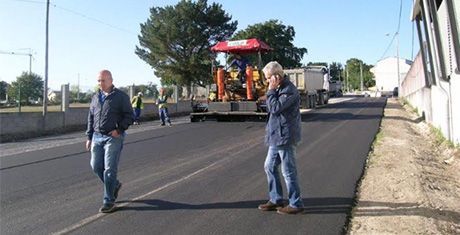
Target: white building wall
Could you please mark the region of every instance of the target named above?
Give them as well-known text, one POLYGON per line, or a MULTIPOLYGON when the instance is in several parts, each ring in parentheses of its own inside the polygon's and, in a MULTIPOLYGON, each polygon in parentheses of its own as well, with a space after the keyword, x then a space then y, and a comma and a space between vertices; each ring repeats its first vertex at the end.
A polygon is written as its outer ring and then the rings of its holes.
POLYGON ((450 90, 452 97, 451 102, 452 100, 452 105, 451 103, 452 109, 452 128, 453 142, 460 144, 460 91, 460 78, 460 74, 453 74, 451 77, 451 85, 450 90))
MULTIPOLYGON (((438 10, 438 17, 440 29, 442 50, 444 55, 444 60, 440 62, 445 66, 445 71, 448 81, 442 79, 441 72, 434 74, 436 85, 428 86, 425 83, 425 76, 423 68, 423 64, 421 58, 421 53, 417 56, 410 70, 403 80, 401 86, 401 90, 400 94, 414 107, 419 111, 419 114, 424 114, 427 122, 441 131, 444 137, 456 144, 460 144, 460 91, 460 68, 457 68, 456 63, 455 53, 452 41, 453 38, 449 31, 449 24, 446 5, 446 1, 443 1, 438 10)), ((455 5, 458 9, 460 5, 455 1, 455 5)), ((442 68, 438 67, 437 71, 442 68)))
MULTIPOLYGON (((398 59, 395 57, 388 57, 377 62, 375 66, 371 70, 375 77, 376 83, 376 87, 381 91, 393 91, 394 87, 398 87, 398 72, 397 63, 398 59)), ((408 61, 400 58, 399 61, 400 78, 403 79, 405 75, 410 70, 410 65, 408 61)))

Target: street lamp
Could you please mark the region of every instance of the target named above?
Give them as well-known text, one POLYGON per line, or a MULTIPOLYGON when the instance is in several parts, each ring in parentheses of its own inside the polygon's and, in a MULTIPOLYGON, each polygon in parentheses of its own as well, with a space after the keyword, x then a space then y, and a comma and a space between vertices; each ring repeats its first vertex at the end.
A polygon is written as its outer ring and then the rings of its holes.
POLYGON ((17 50, 20 50, 25 49, 29 49, 29 53, 13 52, 4 51, 0 51, 0 54, 18 55, 25 56, 29 56, 29 73, 31 73, 32 69, 32 56, 33 58, 32 49, 30 48, 24 48, 20 49, 17 50))

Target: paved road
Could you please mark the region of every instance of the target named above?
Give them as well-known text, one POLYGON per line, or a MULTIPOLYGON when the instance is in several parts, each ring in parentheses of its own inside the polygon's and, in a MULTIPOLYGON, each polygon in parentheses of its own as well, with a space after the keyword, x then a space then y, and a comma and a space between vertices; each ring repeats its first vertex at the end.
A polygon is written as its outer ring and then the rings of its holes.
POLYGON ((386 99, 368 98, 346 99, 303 114, 302 132, 303 139, 298 148, 298 166, 300 185, 307 211, 304 215, 289 216, 256 210, 257 205, 267 201, 267 187, 263 164, 267 148, 263 144, 264 122, 225 123, 220 122, 189 123, 183 120, 176 120, 175 126, 161 128, 151 123, 131 129, 126 141, 120 164, 119 177, 123 184, 118 203, 119 210, 112 214, 99 214, 97 209, 101 206, 102 186, 90 170, 89 153, 84 151, 84 139, 80 134, 76 134, 1 145, 0 170, 1 234, 42 234, 57 233, 94 234, 298 234, 338 234, 342 233, 352 206, 356 184, 361 175, 370 146, 378 129, 386 99))

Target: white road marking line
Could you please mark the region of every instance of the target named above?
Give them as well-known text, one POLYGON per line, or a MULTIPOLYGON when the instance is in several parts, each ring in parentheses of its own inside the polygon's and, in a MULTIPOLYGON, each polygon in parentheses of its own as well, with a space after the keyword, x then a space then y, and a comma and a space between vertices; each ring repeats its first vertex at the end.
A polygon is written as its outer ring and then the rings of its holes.
MULTIPOLYGON (((162 190, 171 186, 177 184, 190 178, 214 166, 225 159, 222 159, 218 161, 213 163, 190 174, 179 179, 166 184, 147 193, 137 197, 131 200, 132 201, 137 201, 141 199, 151 195, 162 190)), ((72 225, 57 232, 52 233, 53 235, 64 234, 68 233, 75 230, 100 218, 109 214, 108 214, 99 213, 92 216, 86 218, 73 225, 72 225)), ((126 202, 124 203, 115 205, 118 207, 124 207, 132 203, 130 202, 126 202)))

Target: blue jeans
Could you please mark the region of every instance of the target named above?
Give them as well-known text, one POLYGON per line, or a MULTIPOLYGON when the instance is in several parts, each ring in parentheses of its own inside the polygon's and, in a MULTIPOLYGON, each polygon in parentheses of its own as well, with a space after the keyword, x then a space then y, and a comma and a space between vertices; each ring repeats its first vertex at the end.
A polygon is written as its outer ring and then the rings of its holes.
POLYGON ((140 115, 141 113, 141 109, 139 108, 135 108, 133 109, 134 113, 134 120, 135 122, 139 122, 140 115))
POLYGON ((168 109, 166 108, 160 108, 159 112, 160 118, 162 124, 165 124, 165 121, 169 123, 171 123, 168 112, 168 109))
POLYGON ((298 183, 295 156, 296 147, 293 145, 285 145, 281 146, 269 146, 268 153, 265 162, 264 166, 268 181, 269 191, 269 198, 272 203, 278 203, 282 200, 283 196, 282 187, 279 174, 279 165, 281 165, 282 173, 286 184, 287 192, 288 190, 289 205, 294 208, 303 207, 303 202, 301 196, 300 189, 298 183))
POLYGON ((108 135, 104 135, 100 133, 94 133, 93 135, 91 147, 91 159, 90 163, 92 168, 94 172, 100 179, 104 184, 104 191, 103 204, 112 204, 115 202, 114 193, 115 189, 120 183, 117 178, 117 173, 119 160, 122 148, 123 148, 124 134, 123 134, 116 138, 108 135))

